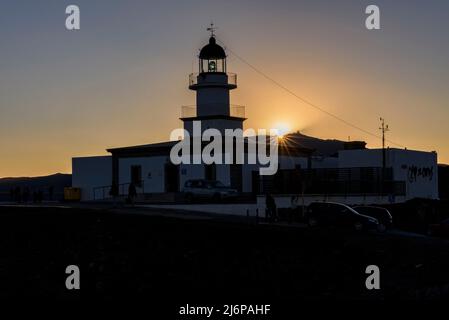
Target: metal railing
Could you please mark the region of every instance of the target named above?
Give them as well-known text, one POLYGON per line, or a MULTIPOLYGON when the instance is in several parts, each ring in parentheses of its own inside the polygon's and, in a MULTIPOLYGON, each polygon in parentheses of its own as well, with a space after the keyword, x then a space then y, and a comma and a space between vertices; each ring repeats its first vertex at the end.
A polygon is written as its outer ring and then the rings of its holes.
MULTIPOLYGON (((210 76, 210 80, 207 81, 208 84, 214 84, 214 78, 217 79, 217 84, 223 84, 222 80, 218 80, 223 76, 227 76, 227 83, 228 85, 237 86, 237 74, 233 73, 204 73, 205 76, 206 75, 210 76)), ((193 73, 189 75, 189 86, 194 86, 202 82, 202 76, 203 74, 197 73, 193 73)))
POLYGON ((369 168, 325 168, 313 169, 291 170, 279 170, 274 176, 260 176, 256 179, 259 186, 259 192, 266 193, 299 193, 310 194, 341 195, 345 196, 354 195, 393 195, 402 196, 406 194, 406 186, 405 181, 397 181, 393 180, 392 168, 385 168, 371 167, 369 168))
MULTIPOLYGON (((192 118, 197 116, 197 106, 193 105, 187 105, 185 106, 181 106, 181 118, 192 118)), ((230 114, 228 114, 232 117, 245 118, 245 106, 239 105, 230 105, 230 114)), ((206 107, 210 106, 212 107, 216 105, 217 104, 207 104, 206 107)))
MULTIPOLYGON (((93 200, 103 200, 112 199, 113 197, 111 194, 112 185, 107 185, 109 186, 104 186, 94 187, 93 190, 93 200)), ((118 189, 117 191, 118 191, 117 197, 122 197, 128 195, 128 190, 131 183, 123 183, 117 185, 118 189)), ((137 194, 144 194, 145 192, 144 184, 144 180, 141 180, 139 184, 135 184, 137 194)))
POLYGON ((288 194, 299 194, 303 193, 307 195, 316 195, 349 196, 371 196, 375 195, 388 196, 388 195, 403 196, 406 194, 406 186, 404 181, 389 181, 377 182, 361 180, 347 181, 310 181, 304 182, 300 181, 295 184, 264 177, 259 179, 259 193, 288 194))

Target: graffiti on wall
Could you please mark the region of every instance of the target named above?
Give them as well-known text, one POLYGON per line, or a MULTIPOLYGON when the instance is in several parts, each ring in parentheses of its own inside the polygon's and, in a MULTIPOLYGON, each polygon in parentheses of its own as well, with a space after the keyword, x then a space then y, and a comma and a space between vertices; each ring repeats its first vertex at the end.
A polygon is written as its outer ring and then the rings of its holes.
POLYGON ((408 178, 410 183, 416 182, 418 178, 427 179, 432 182, 434 173, 433 167, 418 167, 413 165, 408 167, 408 178))

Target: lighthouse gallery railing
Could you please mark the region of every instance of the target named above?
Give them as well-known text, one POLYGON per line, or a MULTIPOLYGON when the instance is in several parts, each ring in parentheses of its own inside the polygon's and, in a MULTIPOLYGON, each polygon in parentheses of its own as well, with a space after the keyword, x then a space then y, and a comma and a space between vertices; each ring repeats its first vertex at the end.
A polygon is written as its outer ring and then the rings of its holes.
MULTIPOLYGON (((181 107, 181 118, 192 118, 197 116, 197 106, 195 105, 187 105, 181 107)), ((233 117, 241 118, 245 118, 245 106, 232 104, 231 106, 230 104, 230 116, 233 117)), ((209 104, 205 106, 213 106, 213 104, 209 104)))
MULTIPOLYGON (((189 86, 193 86, 198 84, 200 74, 198 73, 193 73, 189 75, 189 86)), ((227 82, 230 85, 237 86, 237 74, 233 73, 226 73, 227 77, 228 77, 227 82)), ((215 74, 219 74, 221 73, 217 73, 215 74)), ((223 72, 222 74, 224 74, 223 72)))

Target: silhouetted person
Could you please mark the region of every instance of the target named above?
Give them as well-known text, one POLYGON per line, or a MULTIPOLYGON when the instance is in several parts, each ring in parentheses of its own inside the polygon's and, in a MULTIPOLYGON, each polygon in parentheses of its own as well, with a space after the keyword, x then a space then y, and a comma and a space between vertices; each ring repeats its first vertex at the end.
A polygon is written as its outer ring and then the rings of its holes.
POLYGON ((49 200, 51 201, 53 200, 54 192, 54 187, 52 186, 51 185, 48 189, 49 200))
POLYGON ((128 197, 131 204, 132 205, 134 205, 134 200, 136 196, 137 198, 137 192, 136 187, 134 183, 130 183, 128 190, 128 197))
POLYGON ((268 215, 269 220, 272 221, 276 221, 277 219, 277 210, 275 201, 271 194, 267 194, 266 197, 266 207, 268 215))
POLYGON ((27 203, 30 197, 30 191, 28 187, 25 187, 25 188, 23 192, 23 196, 22 196, 24 204, 25 203, 27 203))

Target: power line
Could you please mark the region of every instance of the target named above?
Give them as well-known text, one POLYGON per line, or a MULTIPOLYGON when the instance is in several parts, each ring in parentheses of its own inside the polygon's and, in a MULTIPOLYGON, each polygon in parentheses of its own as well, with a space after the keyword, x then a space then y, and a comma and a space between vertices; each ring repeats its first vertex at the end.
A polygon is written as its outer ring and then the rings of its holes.
MULTIPOLYGON (((316 109, 337 120, 347 125, 364 133, 379 139, 383 139, 379 135, 364 129, 336 115, 330 112, 315 104, 300 96, 279 82, 269 76, 257 68, 232 50, 226 47, 226 50, 232 54, 238 59, 259 74, 291 95, 295 97, 304 103, 316 109)), ((391 143, 402 148, 405 148, 405 146, 390 140, 385 140, 391 143)), ((223 44, 219 39, 218 41, 223 44)))

